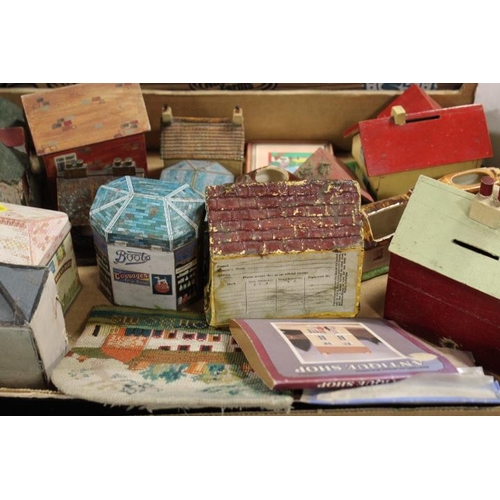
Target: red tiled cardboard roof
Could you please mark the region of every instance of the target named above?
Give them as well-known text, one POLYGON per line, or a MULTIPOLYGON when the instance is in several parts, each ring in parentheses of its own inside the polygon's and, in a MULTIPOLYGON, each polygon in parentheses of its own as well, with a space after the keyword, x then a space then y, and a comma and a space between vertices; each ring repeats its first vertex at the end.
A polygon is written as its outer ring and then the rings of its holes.
POLYGON ((210 238, 210 251, 212 255, 244 254, 255 255, 283 252, 295 252, 329 250, 359 246, 363 244, 359 185, 355 182, 347 180, 307 180, 294 182, 254 183, 230 184, 208 187, 206 193, 210 238))
POLYGON ((163 159, 219 160, 225 160, 244 161, 244 147, 245 143, 244 126, 233 123, 232 119, 196 118, 183 117, 179 118, 175 117, 171 123, 162 127, 160 152, 163 159))

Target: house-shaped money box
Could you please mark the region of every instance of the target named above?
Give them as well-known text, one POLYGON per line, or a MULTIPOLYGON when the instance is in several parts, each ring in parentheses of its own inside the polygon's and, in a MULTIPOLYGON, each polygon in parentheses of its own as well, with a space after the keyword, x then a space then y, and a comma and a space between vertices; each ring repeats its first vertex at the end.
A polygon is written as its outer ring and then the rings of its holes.
POLYGON ((180 117, 174 116, 170 107, 166 105, 162 113, 160 144, 160 154, 165 166, 169 167, 183 160, 200 160, 217 162, 228 169, 235 176, 241 175, 243 170, 245 146, 245 133, 242 109, 238 107, 234 108, 232 117, 222 118, 180 117))
POLYGON ((13 204, 0 203, 0 262, 10 264, 30 266, 45 266, 52 272, 63 311, 66 312, 76 297, 81 288, 73 246, 71 234, 71 226, 67 215, 61 212, 44 209, 13 204))
POLYGON ((231 318, 340 317, 352 317, 358 313, 363 250, 362 222, 360 212, 360 191, 358 182, 350 180, 313 180, 271 182, 267 183, 247 182, 207 187, 207 207, 209 230, 209 282, 206 289, 205 300, 207 318, 211 325, 227 325, 231 318))
POLYGON ((45 267, 0 264, 0 387, 41 389, 50 388, 50 379, 53 369, 68 351, 68 341, 63 313, 57 295, 56 285, 52 273, 45 267))
POLYGON ((359 133, 353 138, 352 153, 369 185, 374 197, 379 200, 402 194, 413 188, 420 175, 425 175, 436 179, 453 172, 480 167, 483 160, 492 156, 493 152, 484 110, 481 104, 467 105, 409 113, 401 106, 392 107, 390 116, 359 122, 359 133))
MULTIPOLYGON (((412 84, 407 89, 394 99, 381 111, 377 114, 376 118, 389 118, 391 115, 391 111, 394 106, 400 106, 404 108, 407 113, 412 113, 436 109, 440 109, 442 106, 425 92, 423 88, 416 84, 412 84)), ((344 131, 343 137, 348 137, 359 133, 359 123, 356 123, 344 131)))
POLYGON ((136 163, 137 167, 147 169, 147 158, 145 133, 151 129, 141 89, 139 84, 104 84, 84 83, 23 95, 22 102, 37 155, 41 157, 45 166, 50 194, 51 208, 56 208, 56 173, 63 170, 66 165, 80 158, 87 166, 89 171, 103 169, 112 164, 114 158, 118 157, 122 158, 129 157, 136 163))
MULTIPOLYGON (((500 374, 500 229, 494 229, 468 216, 475 195, 425 176, 421 176, 408 202, 389 247, 391 253, 384 315, 410 331, 439 345, 456 347, 473 353, 476 363, 489 370, 500 374)), ((500 219, 500 208, 496 216, 500 219)))
POLYGON ((123 176, 99 187, 90 211, 90 223, 93 232, 101 287, 108 298, 117 305, 176 310, 201 297, 200 272, 199 228, 205 213, 205 199, 186 184, 181 185, 160 180, 128 176, 123 176))

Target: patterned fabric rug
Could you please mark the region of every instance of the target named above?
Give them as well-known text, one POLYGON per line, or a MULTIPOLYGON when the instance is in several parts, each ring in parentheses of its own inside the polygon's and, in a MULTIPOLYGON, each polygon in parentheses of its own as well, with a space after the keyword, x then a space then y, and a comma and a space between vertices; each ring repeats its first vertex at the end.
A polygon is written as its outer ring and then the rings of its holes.
POLYGON ((289 392, 270 391, 251 369, 244 356, 227 329, 216 329, 207 325, 203 314, 172 311, 158 311, 132 308, 102 306, 93 309, 82 334, 72 349, 53 371, 52 382, 64 394, 77 398, 105 404, 145 408, 149 410, 211 408, 230 409, 249 408, 275 410, 291 409, 293 399, 289 392))

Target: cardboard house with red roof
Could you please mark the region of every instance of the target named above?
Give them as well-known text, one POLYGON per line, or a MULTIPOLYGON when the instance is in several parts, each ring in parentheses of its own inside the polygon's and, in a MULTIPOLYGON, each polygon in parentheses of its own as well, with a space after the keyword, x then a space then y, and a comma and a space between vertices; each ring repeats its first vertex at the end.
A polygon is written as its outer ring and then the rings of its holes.
POLYGON ((65 166, 79 160, 86 164, 89 171, 101 170, 111 166, 115 158, 131 158, 138 168, 142 168, 147 172, 147 157, 145 133, 151 129, 141 89, 139 84, 102 84, 84 83, 23 95, 22 102, 37 155, 42 158, 47 176, 51 208, 56 208, 56 182, 57 172, 63 171, 65 166))
POLYGON ((350 180, 312 180, 238 183, 207 187, 206 194, 209 230, 209 282, 206 288, 205 301, 207 319, 212 326, 228 325, 231 318, 352 317, 358 313, 363 251, 363 229, 360 211, 360 191, 358 182, 350 180))
POLYGON ((482 105, 475 104, 446 108, 442 108, 421 89, 413 85, 381 112, 377 118, 362 121, 346 131, 344 135, 355 133, 352 142, 352 154, 360 169, 360 174, 375 198, 379 200, 402 194, 413 188, 420 175, 438 178, 450 173, 480 167, 483 160, 493 155, 492 147, 485 114, 482 105))

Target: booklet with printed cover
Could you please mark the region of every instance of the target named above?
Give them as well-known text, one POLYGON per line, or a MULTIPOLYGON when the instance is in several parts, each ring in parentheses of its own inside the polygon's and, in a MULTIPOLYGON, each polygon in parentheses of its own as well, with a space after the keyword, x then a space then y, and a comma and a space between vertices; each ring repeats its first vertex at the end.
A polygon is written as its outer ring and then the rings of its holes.
POLYGON ((286 319, 233 319, 230 323, 230 331, 253 369, 270 389, 303 389, 307 388, 336 389, 380 384, 403 379, 419 373, 458 373, 455 365, 438 350, 421 341, 391 321, 380 318, 353 318, 349 319, 286 319))

